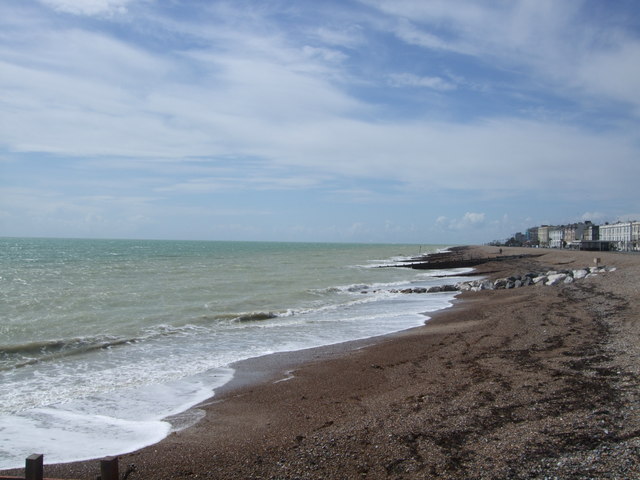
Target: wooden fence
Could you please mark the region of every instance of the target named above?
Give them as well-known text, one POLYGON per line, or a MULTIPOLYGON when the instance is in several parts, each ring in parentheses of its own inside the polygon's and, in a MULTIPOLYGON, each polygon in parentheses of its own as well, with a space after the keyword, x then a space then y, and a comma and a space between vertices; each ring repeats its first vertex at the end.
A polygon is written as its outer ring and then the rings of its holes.
MULTIPOLYGON (((28 456, 25 462, 25 473, 24 477, 0 476, 0 480, 63 480, 44 477, 44 457, 41 453, 28 456)), ((108 457, 100 461, 100 474, 96 480, 119 480, 119 466, 117 457, 108 457)), ((134 470, 128 469, 124 477, 125 479, 134 470)))

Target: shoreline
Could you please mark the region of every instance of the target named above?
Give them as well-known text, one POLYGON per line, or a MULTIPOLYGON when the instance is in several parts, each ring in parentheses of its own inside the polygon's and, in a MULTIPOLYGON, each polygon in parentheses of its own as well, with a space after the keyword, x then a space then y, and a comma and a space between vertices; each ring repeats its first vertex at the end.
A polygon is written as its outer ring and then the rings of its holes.
MULTIPOLYGON (((640 418, 628 405, 636 396, 639 327, 632 320, 640 308, 633 300, 640 271, 640 257, 597 253, 606 262, 618 267, 618 271, 564 286, 534 286, 510 290, 461 293, 453 306, 429 315, 426 325, 385 336, 314 349, 259 357, 237 363, 233 380, 217 390, 209 401, 195 407, 206 411, 206 416, 198 423, 142 450, 120 456, 121 465, 136 464, 138 470, 131 478, 533 478, 555 472, 558 476, 612 474, 612 478, 630 478, 639 472, 631 454, 639 449, 640 418)), ((477 268, 477 274, 492 276, 544 266, 587 267, 595 252, 543 251, 540 257, 485 263, 477 268)), ((45 472, 50 477, 95 478, 97 461, 46 465, 45 472)), ((475 248, 480 252, 491 252, 490 247, 475 248)))

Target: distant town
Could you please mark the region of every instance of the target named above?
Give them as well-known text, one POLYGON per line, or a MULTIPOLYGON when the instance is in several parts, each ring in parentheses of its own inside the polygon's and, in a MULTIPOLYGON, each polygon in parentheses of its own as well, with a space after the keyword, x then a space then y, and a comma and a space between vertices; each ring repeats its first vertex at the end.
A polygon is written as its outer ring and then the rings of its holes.
POLYGON ((523 246, 545 248, 566 248, 597 251, 640 251, 640 221, 627 221, 601 225, 597 225, 589 221, 564 225, 542 225, 529 228, 525 233, 520 232, 516 233, 509 239, 503 242, 490 242, 494 245, 523 246))

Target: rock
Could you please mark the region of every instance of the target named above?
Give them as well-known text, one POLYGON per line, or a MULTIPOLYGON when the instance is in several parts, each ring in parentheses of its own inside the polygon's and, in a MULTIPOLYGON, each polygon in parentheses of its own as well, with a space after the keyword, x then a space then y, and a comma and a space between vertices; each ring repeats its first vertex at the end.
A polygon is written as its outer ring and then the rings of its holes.
POLYGON ((573 273, 573 278, 576 279, 581 279, 586 277, 589 272, 585 269, 581 269, 579 270, 574 270, 573 273))
POLYGON ((539 275, 541 276, 534 277, 531 281, 535 284, 545 284, 547 281, 548 277, 545 275, 539 275))
POLYGON ((488 280, 484 280, 479 287, 482 290, 493 290, 494 288, 494 283, 488 280))
POLYGON ((497 289, 501 289, 506 288, 508 281, 506 278, 500 278, 502 279, 497 279, 494 283, 494 288, 497 289))
POLYGON ((564 281, 567 277, 567 275, 563 273, 558 273, 556 274, 548 275, 546 284, 550 286, 553 286, 558 284, 564 281))
POLYGON ((437 293, 442 291, 442 288, 439 286, 431 286, 433 287, 429 287, 427 291, 429 293, 437 293))

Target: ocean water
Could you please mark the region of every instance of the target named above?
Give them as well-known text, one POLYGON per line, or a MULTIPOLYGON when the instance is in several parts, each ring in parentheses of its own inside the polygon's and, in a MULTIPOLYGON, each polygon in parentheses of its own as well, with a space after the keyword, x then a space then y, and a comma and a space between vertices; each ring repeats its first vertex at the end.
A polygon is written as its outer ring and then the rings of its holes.
POLYGON ((123 453, 160 441, 173 430, 198 420, 198 409, 181 414, 214 394, 214 389, 232 379, 231 362, 276 352, 291 351, 391 333, 424 324, 425 314, 450 306, 454 293, 406 295, 390 290, 455 282, 436 275, 456 272, 431 272, 389 267, 407 258, 438 249, 443 246, 230 242, 209 242, 0 238, 0 469, 24 466, 24 458, 32 453, 44 453, 46 463, 73 461, 123 453))

